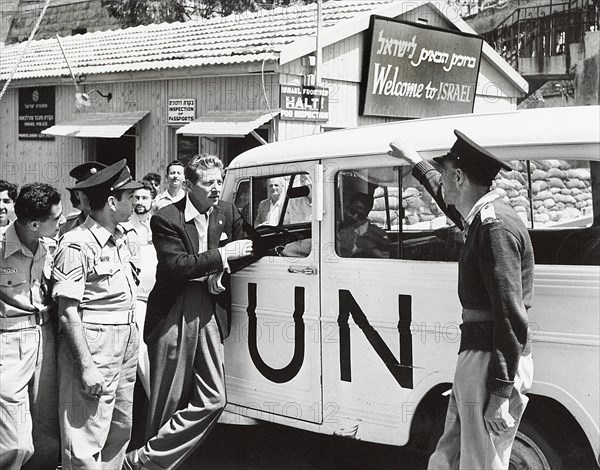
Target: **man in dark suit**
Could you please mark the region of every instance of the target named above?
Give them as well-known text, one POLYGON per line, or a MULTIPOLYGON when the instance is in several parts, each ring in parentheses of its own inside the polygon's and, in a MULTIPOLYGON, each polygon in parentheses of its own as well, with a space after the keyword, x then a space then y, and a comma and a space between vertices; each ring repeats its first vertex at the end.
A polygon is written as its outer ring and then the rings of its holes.
POLYGON ((252 240, 242 240, 242 218, 235 206, 220 200, 223 168, 221 161, 215 156, 204 154, 193 157, 184 170, 189 192, 183 199, 158 211, 150 221, 158 259, 156 283, 149 296, 144 334, 150 357, 151 395, 148 413, 147 442, 143 447, 127 454, 124 468, 167 469, 176 467, 194 451, 218 421, 226 402, 223 361, 223 341, 229 333, 229 323, 226 309, 228 302, 227 278, 223 277, 229 262, 252 254, 252 240))

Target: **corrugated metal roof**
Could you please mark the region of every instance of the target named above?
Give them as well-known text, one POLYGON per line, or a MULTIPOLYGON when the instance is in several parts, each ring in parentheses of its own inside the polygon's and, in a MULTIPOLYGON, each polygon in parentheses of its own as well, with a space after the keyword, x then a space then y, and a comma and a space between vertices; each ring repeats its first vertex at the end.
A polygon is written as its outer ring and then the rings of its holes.
POLYGON ((43 131, 41 133, 58 136, 81 137, 119 138, 130 128, 143 118, 150 111, 136 111, 132 112, 112 113, 83 113, 75 115, 60 124, 55 125, 43 131))
POLYGON ((272 119, 281 111, 278 109, 273 111, 263 110, 241 111, 237 112, 227 111, 211 111, 189 123, 177 130, 177 134, 214 136, 225 137, 243 137, 263 124, 272 119))
MULTIPOLYGON (((119 30, 97 32, 60 38, 74 73, 89 75, 93 74, 181 68, 223 64, 237 64, 267 60, 277 60, 283 48, 297 40, 316 35, 316 4, 281 8, 207 20, 200 20, 181 23, 167 23, 136 27, 119 30)), ((13 79, 39 78, 68 75, 68 69, 56 39, 32 41, 13 79)), ((392 4, 395 0, 342 0, 323 4, 323 25, 325 29, 371 13, 382 7, 392 4)), ((0 48, 0 80, 6 80, 16 63, 25 43, 0 48)))

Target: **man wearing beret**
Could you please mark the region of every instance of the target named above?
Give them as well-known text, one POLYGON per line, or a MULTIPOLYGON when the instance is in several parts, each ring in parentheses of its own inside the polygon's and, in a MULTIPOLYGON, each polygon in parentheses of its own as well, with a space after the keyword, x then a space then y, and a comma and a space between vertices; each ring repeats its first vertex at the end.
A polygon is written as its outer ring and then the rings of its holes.
POLYGON ((391 155, 414 165, 413 174, 434 198, 440 207, 465 233, 466 239, 459 258, 458 293, 462 308, 461 340, 457 365, 448 407, 444 432, 429 462, 429 469, 508 469, 511 451, 518 426, 528 400, 525 394, 532 385, 533 367, 528 331, 528 309, 532 306, 534 256, 529 234, 522 220, 511 207, 490 190, 493 179, 501 168, 512 169, 459 131, 455 130, 457 140, 448 154, 433 159, 441 165, 441 173, 422 159, 416 151, 400 140, 391 143, 391 155))
MULTIPOLYGON (((88 216, 90 211, 87 199, 83 193, 72 187, 67 188, 70 194, 70 201, 74 209, 80 211, 67 215, 66 222, 61 227, 60 236, 67 232, 82 224, 88 216)), ((74 178, 77 184, 84 181, 107 166, 99 162, 92 161, 81 164, 75 167, 70 171, 69 175, 74 178)))
POLYGON ((83 193, 89 201, 91 212, 83 223, 62 237, 54 259, 53 280, 53 294, 59 305, 58 375, 59 379, 59 406, 62 447, 62 464, 64 469, 120 469, 131 434, 131 419, 138 350, 138 331, 134 316, 137 293, 137 275, 131 250, 121 224, 129 220, 133 210, 134 191, 142 185, 133 181, 124 159, 75 184, 74 189, 83 193))

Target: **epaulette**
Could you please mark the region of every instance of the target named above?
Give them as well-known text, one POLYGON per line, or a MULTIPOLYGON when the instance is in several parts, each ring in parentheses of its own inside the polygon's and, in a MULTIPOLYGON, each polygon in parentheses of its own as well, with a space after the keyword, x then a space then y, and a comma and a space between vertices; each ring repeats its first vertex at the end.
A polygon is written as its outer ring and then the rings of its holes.
POLYGON ((480 212, 480 213, 482 224, 490 224, 498 221, 497 217, 496 216, 495 209, 493 205, 488 203, 483 206, 480 212))

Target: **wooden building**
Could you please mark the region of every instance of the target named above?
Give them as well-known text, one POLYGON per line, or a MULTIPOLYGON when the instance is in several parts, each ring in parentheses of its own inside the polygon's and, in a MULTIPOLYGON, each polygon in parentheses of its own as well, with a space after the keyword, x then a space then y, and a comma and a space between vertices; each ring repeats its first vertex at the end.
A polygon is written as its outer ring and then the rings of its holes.
MULTIPOLYGON (((376 47, 371 18, 397 19, 430 32, 432 26, 457 36, 475 34, 453 9, 442 3, 389 0, 347 0, 324 3, 319 42, 322 48, 322 62, 316 53, 317 10, 315 4, 214 19, 155 25, 32 41, 0 103, 0 177, 20 184, 39 180, 63 188, 71 183, 67 172, 75 165, 92 159, 110 163, 126 157, 136 178, 153 171, 163 174, 168 161, 202 152, 215 152, 228 163, 242 151, 262 143, 330 130, 414 117, 395 113, 368 113, 363 111, 369 54, 376 47), (315 86, 315 72, 322 78, 322 87, 315 86)), ((470 109, 475 113, 516 109, 517 99, 526 95, 527 83, 484 42, 474 74, 470 109)), ((0 87, 8 80, 27 43, 0 48, 0 87)), ((398 84, 390 79, 384 94, 398 84)))

